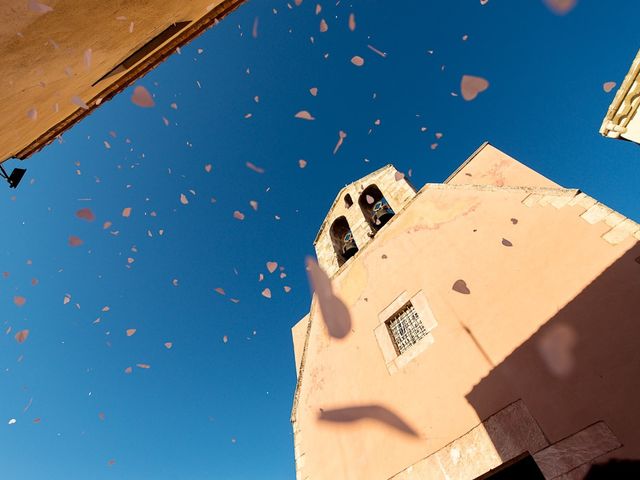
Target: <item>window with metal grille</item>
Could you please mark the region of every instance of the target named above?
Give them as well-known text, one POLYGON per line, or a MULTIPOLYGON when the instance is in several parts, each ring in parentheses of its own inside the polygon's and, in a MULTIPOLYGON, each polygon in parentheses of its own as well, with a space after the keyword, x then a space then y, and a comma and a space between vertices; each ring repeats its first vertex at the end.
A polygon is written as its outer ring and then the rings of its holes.
POLYGON ((428 333, 419 317, 418 313, 410 302, 409 302, 398 311, 391 319, 387 320, 386 324, 393 340, 394 345, 398 354, 402 354, 421 339, 427 335, 428 333))

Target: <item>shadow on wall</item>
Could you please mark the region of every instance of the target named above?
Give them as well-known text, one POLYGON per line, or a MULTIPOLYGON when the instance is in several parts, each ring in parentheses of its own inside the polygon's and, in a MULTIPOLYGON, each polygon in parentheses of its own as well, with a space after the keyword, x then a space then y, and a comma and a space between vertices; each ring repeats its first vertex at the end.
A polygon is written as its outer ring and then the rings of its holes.
POLYGON ((395 413, 385 407, 378 405, 361 405, 329 410, 330 409, 321 409, 318 418, 321 421, 343 423, 348 423, 368 419, 374 420, 396 429, 410 436, 417 437, 418 435, 414 429, 395 413))
MULTIPOLYGON (((598 277, 577 296, 476 385, 466 397, 481 419, 485 419, 516 399, 521 398, 551 443, 573 434, 598 420, 603 420, 624 446, 608 455, 615 458, 640 459, 640 306, 640 243, 637 243, 598 277)), ((497 446, 500 439, 492 438, 492 442, 497 446)))

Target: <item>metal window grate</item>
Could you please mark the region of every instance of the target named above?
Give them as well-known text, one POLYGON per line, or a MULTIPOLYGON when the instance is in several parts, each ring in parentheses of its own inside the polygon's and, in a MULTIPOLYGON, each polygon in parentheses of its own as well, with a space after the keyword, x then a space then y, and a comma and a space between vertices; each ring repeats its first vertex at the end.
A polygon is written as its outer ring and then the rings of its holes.
POLYGON ((391 334, 398 354, 402 354, 421 339, 427 335, 427 331, 421 321, 417 312, 411 303, 408 303, 387 322, 387 326, 391 334))

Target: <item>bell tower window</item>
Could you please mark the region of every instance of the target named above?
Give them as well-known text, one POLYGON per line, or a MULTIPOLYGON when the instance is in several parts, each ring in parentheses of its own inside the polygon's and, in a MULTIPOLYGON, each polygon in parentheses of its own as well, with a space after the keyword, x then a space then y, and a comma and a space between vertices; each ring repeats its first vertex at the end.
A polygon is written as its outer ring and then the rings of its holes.
POLYGON ((395 213, 378 187, 374 184, 367 187, 361 194, 359 198, 359 204, 363 214, 374 232, 378 231, 381 228, 393 217, 395 213))
POLYGON ((358 251, 358 248, 348 223, 345 217, 341 216, 336 219, 331 226, 330 233, 335 252, 338 260, 338 265, 342 265, 358 251))

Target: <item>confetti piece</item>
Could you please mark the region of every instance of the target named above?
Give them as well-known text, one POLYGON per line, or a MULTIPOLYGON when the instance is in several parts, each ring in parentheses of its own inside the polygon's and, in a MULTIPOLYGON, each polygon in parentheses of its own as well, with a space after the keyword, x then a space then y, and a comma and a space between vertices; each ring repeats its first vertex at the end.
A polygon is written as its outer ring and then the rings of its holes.
POLYGON ((18 343, 22 343, 27 340, 27 339, 29 335, 29 330, 25 329, 20 331, 15 334, 15 339, 18 343))
POLYGON ((270 261, 266 263, 267 271, 268 269, 269 273, 274 273, 278 266, 278 264, 279 263, 270 261))
POLYGON ((87 221, 91 222, 95 220, 95 216, 91 210, 91 209, 87 208, 83 208, 76 211, 76 217, 87 221))
POLYGON ((304 168, 307 166, 307 161, 303 159, 300 159, 298 162, 299 168, 303 169, 304 168))
POLYGON ((577 0, 544 0, 544 2, 550 10, 554 13, 558 15, 564 15, 570 12, 577 4, 577 0))
POLYGON ((330 335, 335 338, 344 338, 351 330, 351 320, 348 309, 344 303, 334 294, 331 281, 327 275, 312 257, 307 257, 306 264, 309 279, 312 289, 316 296, 318 301, 323 320, 330 335))
POLYGON ((21 307, 26 303, 26 298, 22 296, 14 296, 14 297, 13 301, 16 306, 21 307))
POLYGON ((187 205, 189 203, 187 198, 184 194, 180 194, 180 203, 184 205, 187 205))
POLYGON ((461 279, 455 281, 451 289, 459 293, 467 295, 471 293, 465 281, 461 279))
POLYGON ((124 373, 127 374, 131 374, 132 372, 132 368, 131 366, 124 368, 124 373))
POLYGON ((295 118, 297 118, 311 121, 316 119, 308 112, 309 111, 303 110, 295 114, 295 118))
POLYGON ((239 220, 244 220, 245 216, 243 213, 237 210, 233 212, 233 217, 239 220))
POLYGON ((334 148, 333 153, 335 155, 343 143, 343 141, 347 136, 347 134, 343 131, 339 131, 339 138, 334 148))
POLYGON ((254 200, 251 200, 249 203, 251 207, 252 207, 254 211, 257 211, 258 209, 258 202, 254 200))
POLYGON ((386 58, 387 54, 386 52, 383 52, 376 48, 371 45, 367 45, 367 46, 369 49, 383 58, 386 58))
POLYGON ((287 286, 284 286, 283 288, 285 292, 285 293, 289 293, 291 291, 291 287, 287 286))
POLYGON ((38 2, 34 0, 29 0, 28 2, 28 6, 29 10, 39 14, 47 13, 53 11, 53 8, 47 5, 38 2))
POLYGON ((130 216, 132 209, 131 207, 127 207, 122 210, 122 216, 126 218, 127 218, 130 216))
POLYGON ((270 299, 271 297, 271 292, 269 288, 265 288, 261 293, 265 298, 270 299))
POLYGON ((363 58, 359 56, 356 55, 351 58, 351 63, 356 66, 359 67, 363 66, 365 62, 363 58))
POLYGON ((251 162, 246 162, 246 167, 256 172, 261 174, 265 172, 266 171, 262 168, 257 166, 251 162))
POLYGON ((309 89, 310 94, 315 97, 316 95, 317 97, 318 89, 317 87, 313 87, 309 89))
POLYGON ((70 236, 68 240, 68 244, 72 247, 77 247, 83 244, 83 240, 76 236, 72 236, 74 235, 70 236))
POLYGON ((609 82, 605 82, 603 85, 603 89, 605 93, 609 93, 616 86, 616 82, 610 81, 609 82))
POLYGON ((323 19, 321 19, 319 29, 322 34, 328 30, 328 26, 325 20, 323 19))
POLYGON ((63 304, 67 304, 69 303, 71 299, 71 295, 70 294, 66 294, 63 299, 63 304))
POLYGON ((165 348, 170 349, 171 349, 173 345, 172 342, 165 342, 164 344, 165 348))
POLYGON ((349 28, 351 31, 355 31, 356 27, 356 24, 355 17, 354 13, 351 13, 349 16, 348 24, 349 28))
POLYGON ((149 369, 152 367, 149 364, 139 363, 135 365, 138 366, 136 367, 143 369, 149 369))
POLYGON ((129 328, 131 329, 127 329, 126 332, 127 337, 129 337, 133 336, 136 332, 137 330, 133 328, 129 328))
POLYGON ((226 293, 224 289, 219 287, 215 288, 214 291, 215 291, 221 295, 226 295, 226 293))
POLYGON ((258 32, 259 18, 257 17, 256 16, 253 23, 252 34, 253 38, 258 38, 258 32))
POLYGON ((489 82, 485 79, 481 77, 472 76, 468 75, 463 75, 461 82, 461 90, 463 98, 467 101, 474 100, 478 94, 486 90, 489 86, 489 82))
POLYGON ((72 103, 80 107, 81 108, 86 110, 89 109, 88 105, 78 96, 76 95, 71 97, 71 103, 72 103))
POLYGON ((212 165, 211 164, 207 164, 204 166, 204 170, 208 173, 210 173, 212 169, 212 165))
POLYGON ((154 107, 155 103, 151 95, 145 87, 141 86, 136 86, 130 100, 136 105, 143 108, 149 108, 154 107))
POLYGON ((84 63, 86 69, 90 69, 91 68, 92 56, 92 50, 93 49, 89 48, 84 51, 83 57, 84 63))
POLYGON ((108 221, 105 221, 103 224, 103 229, 105 230, 111 227, 112 226, 112 222, 108 221))

